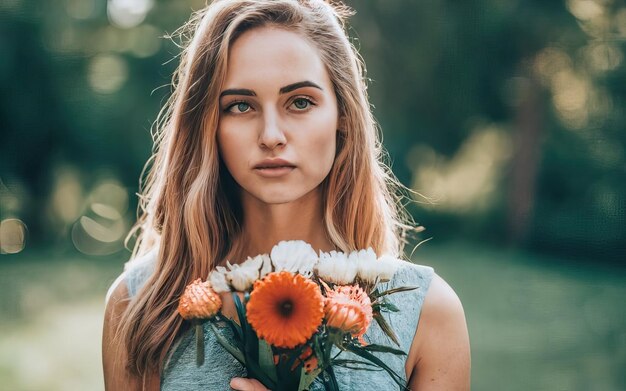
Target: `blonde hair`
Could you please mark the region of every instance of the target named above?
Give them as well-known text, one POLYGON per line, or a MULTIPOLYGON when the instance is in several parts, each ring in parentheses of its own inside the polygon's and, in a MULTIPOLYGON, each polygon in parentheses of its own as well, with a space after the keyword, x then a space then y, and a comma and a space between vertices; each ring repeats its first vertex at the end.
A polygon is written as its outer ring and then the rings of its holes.
POLYGON ((397 255, 401 252, 403 232, 410 226, 403 223, 408 217, 399 203, 399 184, 382 161, 382 149, 378 130, 370 109, 366 89, 365 70, 361 59, 345 33, 345 20, 353 12, 341 4, 332 5, 321 0, 217 0, 195 15, 178 33, 185 40, 179 66, 173 78, 173 93, 155 123, 154 153, 147 165, 147 181, 140 198, 140 217, 133 232, 138 233, 133 256, 144 254, 160 243, 156 270, 131 302, 122 317, 119 335, 127 349, 129 370, 137 376, 160 370, 168 350, 185 327, 176 309, 178 299, 187 284, 197 277, 205 278, 229 251, 240 230, 241 208, 236 202, 234 181, 219 159, 216 134, 219 117, 218 99, 226 73, 229 46, 245 31, 262 26, 271 25, 299 33, 316 47, 335 89, 341 121, 337 134, 337 154, 332 170, 322 184, 323 192, 325 229, 330 242, 343 251, 372 247, 376 252, 397 255))

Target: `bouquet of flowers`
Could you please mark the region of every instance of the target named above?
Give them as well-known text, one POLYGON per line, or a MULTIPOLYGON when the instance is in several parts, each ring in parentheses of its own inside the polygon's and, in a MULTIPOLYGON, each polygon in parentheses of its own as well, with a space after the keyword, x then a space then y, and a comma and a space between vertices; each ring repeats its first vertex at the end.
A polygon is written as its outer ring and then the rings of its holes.
POLYGON ((378 284, 392 279, 398 264, 394 258, 386 256, 378 258, 372 249, 357 251, 348 254, 334 251, 317 254, 310 245, 302 241, 283 241, 276 245, 269 254, 259 255, 242 263, 216 268, 204 283, 199 279, 188 285, 178 305, 179 314, 195 326, 197 346, 197 365, 203 365, 204 353, 203 322, 208 322, 219 343, 247 369, 248 376, 258 380, 271 390, 308 390, 316 378, 320 378, 327 390, 339 390, 333 368, 339 366, 357 369, 385 370, 402 389, 406 389, 405 381, 372 352, 383 352, 406 356, 404 351, 391 346, 365 343, 363 336, 374 319, 390 339, 399 346, 398 339, 381 313, 400 310, 386 299, 391 294, 414 289, 418 287, 400 287, 380 292, 378 284), (237 321, 224 316, 221 312, 220 292, 232 292, 238 316, 237 321), (215 322, 226 322, 233 332, 235 344, 225 338, 215 326, 215 322), (364 360, 345 359, 340 354, 345 351, 354 353, 364 360))

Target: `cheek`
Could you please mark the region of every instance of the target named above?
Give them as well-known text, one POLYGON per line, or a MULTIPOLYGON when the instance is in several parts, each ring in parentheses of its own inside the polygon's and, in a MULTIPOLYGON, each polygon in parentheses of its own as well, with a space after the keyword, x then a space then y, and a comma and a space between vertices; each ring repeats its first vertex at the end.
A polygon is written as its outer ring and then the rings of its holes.
POLYGON ((309 156, 318 172, 328 173, 334 161, 336 152, 336 121, 326 121, 323 123, 318 124, 317 132, 312 133, 314 136, 310 138, 309 146, 309 156))
POLYGON ((236 176, 238 171, 237 168, 240 163, 237 158, 237 141, 236 137, 232 134, 218 130, 217 135, 218 150, 220 156, 231 175, 236 176))

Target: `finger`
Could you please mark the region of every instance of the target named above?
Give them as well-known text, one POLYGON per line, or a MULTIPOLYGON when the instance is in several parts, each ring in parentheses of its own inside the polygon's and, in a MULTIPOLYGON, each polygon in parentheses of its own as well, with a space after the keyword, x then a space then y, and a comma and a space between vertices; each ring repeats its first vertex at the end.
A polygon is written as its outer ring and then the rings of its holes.
POLYGON ((233 378, 230 383, 230 387, 235 390, 242 391, 269 391, 259 381, 255 379, 233 378))

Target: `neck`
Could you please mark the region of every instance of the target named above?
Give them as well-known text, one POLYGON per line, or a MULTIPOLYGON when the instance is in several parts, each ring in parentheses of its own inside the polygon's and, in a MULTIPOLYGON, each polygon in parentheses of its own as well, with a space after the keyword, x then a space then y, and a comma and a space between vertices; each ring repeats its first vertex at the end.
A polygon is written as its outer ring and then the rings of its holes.
POLYGON ((265 253, 269 254, 273 246, 283 240, 302 240, 310 244, 315 251, 329 251, 336 248, 327 237, 323 220, 322 196, 320 190, 315 190, 294 201, 281 204, 268 204, 246 193, 242 194, 242 203, 244 219, 241 235, 233 245, 233 249, 229 255, 231 263, 239 263, 249 256, 265 253))

